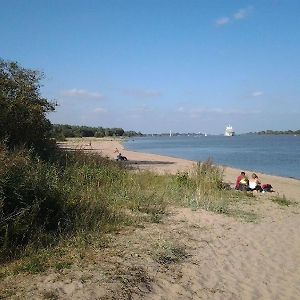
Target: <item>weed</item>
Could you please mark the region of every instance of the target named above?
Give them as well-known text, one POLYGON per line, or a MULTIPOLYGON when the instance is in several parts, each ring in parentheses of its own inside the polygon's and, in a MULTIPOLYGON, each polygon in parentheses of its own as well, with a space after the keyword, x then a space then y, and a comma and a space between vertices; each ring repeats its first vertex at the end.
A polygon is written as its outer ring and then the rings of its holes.
POLYGON ((273 202, 276 203, 281 206, 286 206, 295 205, 295 202, 288 200, 285 195, 281 196, 278 195, 271 198, 272 203, 273 202))
POLYGON ((181 261, 187 258, 188 256, 184 247, 175 245, 172 243, 167 242, 162 245, 161 244, 155 255, 155 260, 161 264, 167 264, 176 263, 181 261))
POLYGON ((226 215, 234 217, 239 219, 248 223, 253 223, 257 222, 258 218, 258 216, 256 213, 243 210, 232 208, 234 209, 229 209, 229 210, 226 214, 226 215))
POLYGON ((70 269, 72 265, 72 262, 66 262, 68 261, 64 262, 62 261, 63 262, 58 262, 54 264, 54 268, 59 271, 59 270, 66 269, 70 269))
POLYGON ((27 272, 33 274, 37 274, 43 272, 47 269, 46 261, 42 258, 44 257, 36 256, 32 256, 26 261, 15 269, 15 272, 18 273, 21 271, 23 272, 27 272))
POLYGON ((58 294, 56 293, 58 292, 52 291, 46 291, 43 293, 43 297, 44 299, 53 300, 58 300, 59 298, 58 294))

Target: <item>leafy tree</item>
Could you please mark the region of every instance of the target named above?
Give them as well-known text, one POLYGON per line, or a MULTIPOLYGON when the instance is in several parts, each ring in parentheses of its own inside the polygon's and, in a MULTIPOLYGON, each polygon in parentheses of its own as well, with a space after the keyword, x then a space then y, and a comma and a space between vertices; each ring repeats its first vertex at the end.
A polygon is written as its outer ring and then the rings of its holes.
POLYGON ((5 145, 10 149, 14 149, 20 147, 33 148, 39 152, 44 150, 46 146, 49 142, 51 126, 50 122, 46 117, 47 113, 54 110, 55 105, 41 96, 40 91, 41 86, 40 82, 43 78, 43 74, 37 71, 23 68, 16 62, 10 62, 0 59, 0 140, 4 141, 5 145))
POLYGON ((105 131, 105 136, 113 136, 114 133, 112 129, 108 128, 106 128, 105 131))
POLYGON ((105 135, 105 130, 101 127, 99 127, 95 133, 95 137, 104 137, 105 135))
POLYGON ((113 128, 112 130, 114 133, 114 135, 119 136, 123 136, 124 134, 124 130, 121 128, 113 128))

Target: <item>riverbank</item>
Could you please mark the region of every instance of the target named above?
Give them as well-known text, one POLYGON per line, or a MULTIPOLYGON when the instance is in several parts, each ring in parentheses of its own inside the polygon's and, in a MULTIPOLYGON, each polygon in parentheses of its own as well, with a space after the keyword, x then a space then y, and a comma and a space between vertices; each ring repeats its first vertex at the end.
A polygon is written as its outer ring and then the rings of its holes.
MULTIPOLYGON (((107 157, 113 159, 117 156, 116 149, 128 158, 129 162, 132 162, 132 165, 140 169, 155 171, 160 174, 168 173, 175 174, 178 172, 189 171, 196 162, 188 160, 177 158, 146 153, 131 151, 125 149, 123 143, 123 139, 118 138, 114 139, 110 138, 104 138, 100 139, 92 138, 85 138, 79 139, 68 139, 68 141, 61 144, 63 147, 95 152, 107 157)), ((300 202, 300 181, 296 179, 270 175, 258 172, 255 170, 241 170, 229 167, 224 167, 224 180, 233 187, 235 183, 235 179, 239 175, 241 171, 245 171, 249 177, 253 171, 258 175, 262 183, 269 183, 274 187, 274 191, 280 195, 284 195, 292 201, 300 202)))
MULTIPOLYGON (((158 185, 151 187, 151 180, 161 183, 162 192, 159 200, 167 196, 173 198, 179 197, 184 202, 169 201, 161 218, 143 219, 147 212, 154 212, 150 207, 136 211, 131 207, 125 207, 128 215, 136 214, 142 218, 140 222, 127 224, 116 231, 104 233, 100 232, 88 233, 84 232, 72 243, 69 239, 65 241, 68 246, 45 249, 40 256, 50 260, 55 252, 57 262, 44 269, 38 256, 22 263, 22 271, 3 276, 0 282, 0 298, 13 299, 164 299, 299 299, 300 259, 299 253, 300 241, 298 230, 300 225, 299 188, 296 180, 260 174, 262 180, 270 182, 278 192, 287 187, 286 197, 292 201, 274 201, 271 193, 256 195, 222 190, 214 196, 222 198, 223 194, 230 192, 230 198, 225 199, 232 207, 231 213, 222 205, 214 211, 196 205, 198 193, 190 195, 178 194, 179 190, 164 180, 174 176, 160 176, 146 172, 129 172, 130 180, 121 186, 119 195, 115 194, 108 202, 113 203, 122 196, 120 204, 130 202, 127 186, 137 191, 134 197, 138 198, 146 192, 148 197, 140 199, 138 205, 141 209, 144 203, 154 203, 158 185), (144 176, 144 180, 138 182, 144 176)), ((72 139, 60 145, 65 148, 82 150, 99 153, 112 159, 116 157, 116 147, 135 167, 160 173, 175 173, 179 171, 188 171, 195 162, 157 155, 128 151, 122 147, 122 140, 110 139, 72 139)), ((236 176, 241 170, 225 168, 225 180, 233 184, 236 176)), ((109 192, 101 179, 97 190, 108 196, 109 192)), ((81 189, 89 189, 88 181, 85 181, 81 189)), ((100 204, 104 197, 95 197, 96 202, 100 204)), ((84 191, 82 200, 85 201, 88 194, 84 191)), ((116 172, 112 178, 116 183, 116 172)), ((210 194, 204 194, 205 200, 210 194)))

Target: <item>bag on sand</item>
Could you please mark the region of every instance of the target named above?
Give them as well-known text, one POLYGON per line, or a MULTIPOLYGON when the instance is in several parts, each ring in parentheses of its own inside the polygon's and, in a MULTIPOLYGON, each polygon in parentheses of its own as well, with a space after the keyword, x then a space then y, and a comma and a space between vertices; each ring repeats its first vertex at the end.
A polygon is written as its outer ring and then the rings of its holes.
POLYGON ((263 184, 261 187, 263 191, 268 192, 272 192, 273 191, 272 188, 271 184, 263 184))

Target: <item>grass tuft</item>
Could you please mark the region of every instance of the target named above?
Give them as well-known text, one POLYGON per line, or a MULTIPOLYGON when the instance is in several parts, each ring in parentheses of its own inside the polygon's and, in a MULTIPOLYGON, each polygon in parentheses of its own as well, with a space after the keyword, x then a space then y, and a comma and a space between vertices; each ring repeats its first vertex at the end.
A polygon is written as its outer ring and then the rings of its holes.
POLYGON ((287 199, 285 195, 282 196, 278 195, 273 197, 272 196, 271 201, 281 206, 286 206, 295 205, 296 203, 292 201, 287 199))
POLYGON ((185 248, 182 246, 174 245, 173 243, 167 242, 162 245, 161 244, 159 248, 157 251, 154 256, 155 260, 161 264, 165 265, 175 263, 182 261, 188 257, 188 255, 186 252, 185 248))

